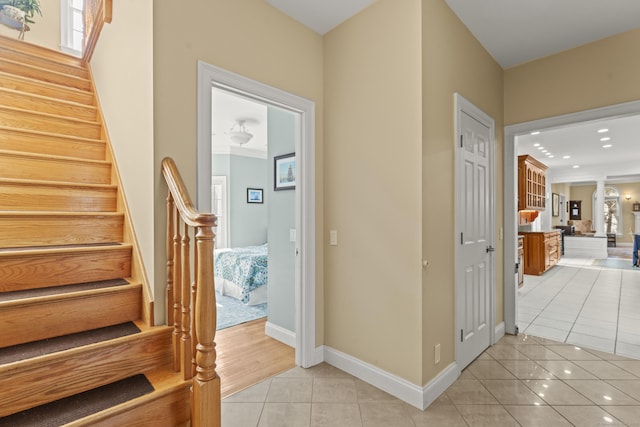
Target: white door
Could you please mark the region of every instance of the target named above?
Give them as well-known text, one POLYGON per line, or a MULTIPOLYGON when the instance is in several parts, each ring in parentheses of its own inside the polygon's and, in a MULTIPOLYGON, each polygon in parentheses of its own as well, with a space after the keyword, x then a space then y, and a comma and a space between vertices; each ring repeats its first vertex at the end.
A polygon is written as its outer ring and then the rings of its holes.
POLYGON ((456 338, 457 342, 456 351, 458 367, 463 369, 489 346, 493 338, 494 258, 493 237, 494 211, 493 202, 493 143, 492 132, 493 121, 482 114, 462 108, 458 111, 457 168, 456 190, 457 196, 456 211, 458 238, 456 255, 456 311, 457 325, 456 338))

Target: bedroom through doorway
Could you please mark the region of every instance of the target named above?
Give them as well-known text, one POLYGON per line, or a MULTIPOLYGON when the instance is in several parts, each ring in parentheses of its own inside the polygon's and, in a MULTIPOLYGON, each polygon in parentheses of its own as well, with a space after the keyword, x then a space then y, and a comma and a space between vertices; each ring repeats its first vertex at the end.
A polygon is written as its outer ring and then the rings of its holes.
POLYGON ((296 113, 216 87, 212 87, 211 102, 211 209, 218 217, 214 273, 216 286, 218 330, 266 317, 268 322, 295 332, 295 306, 296 230, 295 217, 296 189, 295 150, 297 134, 296 113))

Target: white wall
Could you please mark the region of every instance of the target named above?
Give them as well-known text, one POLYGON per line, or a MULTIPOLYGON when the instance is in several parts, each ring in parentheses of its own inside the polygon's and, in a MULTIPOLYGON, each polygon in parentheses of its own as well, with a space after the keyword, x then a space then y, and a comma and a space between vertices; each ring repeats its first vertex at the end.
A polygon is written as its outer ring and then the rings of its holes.
MULTIPOLYGON (((153 0, 120 0, 114 3, 112 24, 105 24, 91 61, 91 67, 107 127, 122 180, 134 227, 149 280, 153 285, 154 239, 153 195, 154 191, 153 144, 153 0)), ((164 314, 156 312, 156 319, 164 319, 164 314)), ((162 306, 155 309, 164 311, 162 306)))

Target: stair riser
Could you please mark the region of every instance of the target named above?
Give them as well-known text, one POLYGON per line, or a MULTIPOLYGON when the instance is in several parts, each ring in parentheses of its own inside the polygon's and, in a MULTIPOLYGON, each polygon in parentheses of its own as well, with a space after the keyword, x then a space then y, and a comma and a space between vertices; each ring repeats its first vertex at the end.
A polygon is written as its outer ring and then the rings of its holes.
POLYGON ((65 245, 121 242, 123 234, 123 216, 101 216, 81 217, 73 216, 37 217, 28 216, 4 217, 0 220, 0 234, 2 238, 4 247, 19 247, 65 245))
POLYGON ((46 158, 35 158, 0 154, 0 175, 5 178, 16 179, 22 179, 43 180, 63 182, 73 182, 89 184, 110 184, 111 178, 111 166, 106 163, 87 163, 80 161, 68 161, 64 159, 46 158))
POLYGON ((0 104, 3 106, 26 109, 43 113, 63 116, 90 121, 96 121, 96 109, 90 106, 66 103, 53 99, 37 97, 27 94, 18 92, 1 90, 0 93, 0 104))
POLYGON ((4 73, 0 75, 0 87, 33 94, 74 102, 87 105, 93 105, 94 101, 93 93, 70 88, 42 81, 30 79, 26 79, 20 76, 4 73))
POLYGON ((25 111, 15 110, 0 108, 0 126, 12 127, 22 129, 66 135, 84 138, 101 139, 101 125, 98 123, 87 122, 74 120, 62 117, 52 116, 25 111))
POLYGON ((6 48, 0 47, 0 56, 5 59, 39 68, 43 68, 47 70, 51 70, 59 73, 71 75, 85 79, 88 79, 88 74, 87 70, 79 67, 61 63, 37 56, 26 54, 22 52, 6 48))
POLYGON ((47 82, 78 89, 86 91, 92 91, 91 85, 89 80, 66 74, 53 72, 49 72, 48 70, 14 62, 0 59, 0 72, 3 72, 47 82))
POLYGON ((93 160, 104 160, 106 146, 103 141, 96 141, 76 140, 60 136, 42 135, 14 129, 0 129, 0 150, 7 150, 39 154, 44 154, 79 158, 93 160))
MULTIPOLYGON (((155 333, 134 339, 118 340, 118 344, 106 344, 95 346, 91 349, 77 353, 62 360, 53 361, 46 364, 33 364, 23 369, 17 369, 0 376, 0 383, 5 384, 0 391, 0 401, 4 402, 0 407, 0 416, 4 416, 82 392, 152 369, 169 364, 170 355, 165 350, 170 343, 170 335, 166 333, 155 333)), ((111 425, 129 425, 116 423, 111 425)))
POLYGON ((69 188, 58 188, 49 186, 4 184, 0 181, 0 205, 4 211, 47 211, 70 212, 115 212, 117 204, 117 192, 115 188, 99 189, 69 188))
POLYGON ((122 286, 109 288, 107 292, 91 293, 86 296, 78 297, 63 294, 55 298, 47 298, 44 303, 3 306, 3 324, 12 326, 0 329, 0 341, 3 347, 89 330, 135 320, 140 318, 141 304, 141 286, 122 286))
POLYGON ((4 292, 49 287, 130 277, 131 273, 131 247, 124 246, 116 249, 100 249, 87 252, 79 252, 57 253, 34 255, 27 253, 4 257, 0 255, 0 292, 4 292))
POLYGON ((70 423, 65 427, 78 427, 82 426, 103 427, 123 426, 132 427, 168 427, 187 426, 190 418, 190 392, 188 386, 157 398, 153 395, 140 397, 135 404, 126 405, 126 409, 119 410, 115 408, 85 419, 70 423), (117 415, 112 413, 117 410, 117 415))

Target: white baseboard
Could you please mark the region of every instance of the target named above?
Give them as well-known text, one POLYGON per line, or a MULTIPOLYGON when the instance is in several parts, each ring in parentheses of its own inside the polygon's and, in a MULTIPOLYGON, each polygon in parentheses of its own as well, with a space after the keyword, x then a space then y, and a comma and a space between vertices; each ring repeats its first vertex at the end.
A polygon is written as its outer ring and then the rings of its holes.
POLYGON ((291 331, 280 326, 274 324, 267 321, 265 325, 265 334, 270 337, 287 345, 294 348, 296 347, 296 336, 295 332, 291 331))
POLYGON ((495 340, 494 344, 498 342, 505 334, 505 325, 504 321, 495 326, 495 340))
POLYGON ((447 367, 423 388, 386 371, 327 346, 317 348, 323 350, 322 358, 325 362, 358 378, 421 410, 425 409, 457 379, 460 373, 455 362, 447 367))

